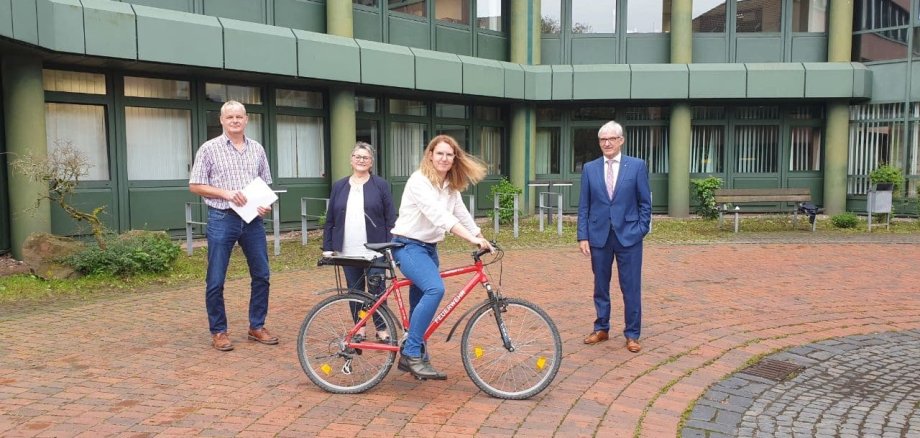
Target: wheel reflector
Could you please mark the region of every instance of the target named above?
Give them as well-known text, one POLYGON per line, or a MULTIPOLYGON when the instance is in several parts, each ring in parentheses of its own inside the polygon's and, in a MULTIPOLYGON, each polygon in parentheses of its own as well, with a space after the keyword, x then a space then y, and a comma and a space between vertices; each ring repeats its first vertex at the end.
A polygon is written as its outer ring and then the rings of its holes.
POLYGON ((328 376, 330 373, 332 368, 331 367, 329 364, 324 364, 319 368, 328 376))

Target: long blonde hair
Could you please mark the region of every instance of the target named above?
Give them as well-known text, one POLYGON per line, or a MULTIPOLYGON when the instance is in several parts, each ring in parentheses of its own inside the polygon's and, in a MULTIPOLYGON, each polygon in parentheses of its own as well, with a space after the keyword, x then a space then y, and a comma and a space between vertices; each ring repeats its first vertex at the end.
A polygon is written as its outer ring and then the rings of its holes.
POLYGON ((429 179, 438 188, 446 180, 450 189, 463 192, 471 184, 476 184, 486 176, 487 169, 485 164, 477 157, 468 154, 462 149, 454 138, 448 135, 438 135, 429 142, 425 150, 419 166, 421 173, 429 179), (445 143, 451 146, 455 155, 452 166, 442 181, 432 161, 433 151, 439 143, 445 143))

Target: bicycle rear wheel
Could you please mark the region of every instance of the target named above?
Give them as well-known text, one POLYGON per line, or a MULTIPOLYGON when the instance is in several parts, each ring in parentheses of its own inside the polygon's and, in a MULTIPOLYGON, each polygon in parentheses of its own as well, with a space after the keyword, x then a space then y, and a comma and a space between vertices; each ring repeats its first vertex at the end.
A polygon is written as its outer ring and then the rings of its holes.
MULTIPOLYGON (((297 349, 299 361, 306 374, 316 385, 329 392, 336 393, 361 393, 373 387, 383 379, 392 367, 397 353, 393 351, 348 348, 345 344, 345 336, 355 325, 352 316, 350 304, 355 303, 360 308, 369 308, 375 301, 372 296, 356 293, 349 293, 329 297, 316 305, 306 316, 299 331, 297 349)), ((397 339, 396 324, 391 313, 382 306, 377 312, 392 343, 397 339)), ((376 330, 373 318, 368 320, 366 331, 370 336, 375 336, 376 330)))
POLYGON ((471 316, 462 335, 461 350, 463 365, 471 380, 483 391, 495 397, 505 399, 526 399, 542 391, 552 382, 561 364, 562 354, 562 342, 557 328, 549 316, 537 306, 523 299, 505 298, 498 303, 500 321, 505 327, 513 347, 511 351, 505 348, 492 304, 487 302, 471 316))

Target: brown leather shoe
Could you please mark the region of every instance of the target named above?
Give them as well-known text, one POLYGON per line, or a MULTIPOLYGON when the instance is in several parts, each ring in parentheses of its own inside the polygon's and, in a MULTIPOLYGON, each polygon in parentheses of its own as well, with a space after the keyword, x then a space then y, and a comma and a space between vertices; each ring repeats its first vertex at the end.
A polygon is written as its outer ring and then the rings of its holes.
POLYGON ((258 329, 254 329, 250 328, 248 332, 248 339, 256 341, 265 344, 269 345, 273 345, 278 344, 279 340, 276 336, 272 335, 268 330, 263 327, 258 329))
POLYGON ((626 347, 629 352, 636 353, 640 351, 641 350, 641 346, 638 341, 639 340, 627 338, 626 341, 626 347))
POLYGON ((603 330, 599 330, 594 332, 584 339, 584 344, 595 344, 609 339, 608 332, 603 330))
POLYGON ((227 333, 225 332, 219 332, 221 333, 212 334, 212 346, 216 349, 220 351, 229 351, 234 349, 232 344, 227 333))

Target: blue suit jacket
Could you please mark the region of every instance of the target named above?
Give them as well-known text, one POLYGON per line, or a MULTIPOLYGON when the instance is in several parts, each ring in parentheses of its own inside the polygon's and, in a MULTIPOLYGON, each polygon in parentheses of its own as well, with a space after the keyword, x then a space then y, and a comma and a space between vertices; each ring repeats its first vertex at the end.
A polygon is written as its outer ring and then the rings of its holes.
MULTIPOLYGON (((365 221, 368 243, 381 243, 388 242, 393 239, 390 231, 395 225, 396 213, 388 183, 382 178, 376 175, 371 175, 370 179, 364 186, 364 205, 365 221)), ((346 207, 350 188, 349 177, 344 177, 333 184, 330 193, 329 206, 327 210, 322 250, 327 251, 342 251, 343 247, 345 228, 346 207)))
POLYGON ((651 215, 651 198, 647 167, 643 160, 621 154, 620 167, 614 191, 614 201, 609 200, 604 175, 604 157, 593 160, 583 166, 578 212, 577 233, 577 240, 587 240, 592 247, 604 247, 612 227, 621 245, 628 247, 640 242, 649 230, 651 215))

